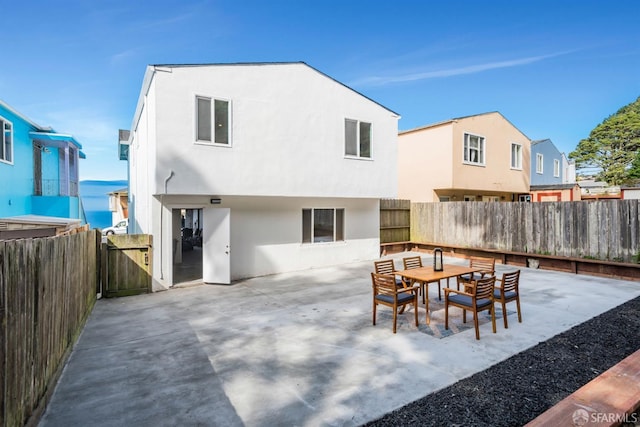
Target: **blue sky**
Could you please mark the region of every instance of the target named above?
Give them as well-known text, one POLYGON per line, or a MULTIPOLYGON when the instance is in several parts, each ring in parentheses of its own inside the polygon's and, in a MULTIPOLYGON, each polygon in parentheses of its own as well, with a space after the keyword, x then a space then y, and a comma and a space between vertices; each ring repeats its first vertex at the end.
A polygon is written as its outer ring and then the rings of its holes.
POLYGON ((640 96, 640 1, 561 1, 481 1, 275 0, 253 1, 234 0, 166 1, 105 0, 47 1, 12 2, 3 8, 3 65, 0 69, 0 98, 37 123, 76 136, 88 158, 81 163, 81 179, 126 179, 126 163, 117 160, 118 128, 129 129, 147 64, 303 61, 402 115, 400 131, 455 117, 498 110, 531 139, 551 138, 560 150, 568 153, 603 119, 640 96))

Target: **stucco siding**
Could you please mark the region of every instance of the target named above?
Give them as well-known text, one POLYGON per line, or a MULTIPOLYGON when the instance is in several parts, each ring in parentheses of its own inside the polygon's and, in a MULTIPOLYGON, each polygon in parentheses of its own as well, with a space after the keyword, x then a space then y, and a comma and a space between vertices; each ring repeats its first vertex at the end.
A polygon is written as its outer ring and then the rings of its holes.
POLYGON ((177 67, 168 72, 157 71, 155 75, 156 90, 157 146, 155 186, 157 195, 169 171, 173 170, 175 174, 171 181, 171 192, 177 194, 284 196, 355 197, 397 197, 396 152, 397 118, 389 111, 303 64, 278 65, 177 67), (228 100, 231 107, 231 145, 195 144, 195 100, 197 95, 228 100), (372 123, 372 160, 345 158, 345 117, 372 123))
MULTIPOLYGON (((223 197, 220 205, 212 206, 206 196, 183 196, 169 195, 164 198, 162 220, 165 230, 175 230, 161 232, 160 214, 154 217, 152 232, 157 240, 153 263, 156 290, 170 286, 160 279, 169 280, 173 275, 173 247, 180 231, 175 226, 175 210, 182 208, 203 209, 230 208, 230 263, 232 280, 282 272, 297 271, 310 268, 374 259, 379 256, 379 199, 306 198, 262 197, 243 197, 231 196, 223 197), (302 243, 302 210, 308 208, 343 208, 345 213, 344 222, 345 241, 325 243, 302 243), (163 242, 163 247, 172 249, 159 251, 159 242, 163 242)), ((154 211, 159 213, 161 209, 159 198, 153 198, 154 211)))
POLYGON ((362 199, 305 199, 261 198, 257 200, 230 201, 231 211, 232 248, 231 267, 232 280, 280 272, 294 271, 316 267, 373 259, 379 257, 379 219, 378 200, 362 199), (345 241, 340 242, 307 244, 302 243, 302 208, 345 208, 345 241))
POLYGON ((453 187, 460 189, 477 190, 490 190, 498 192, 525 193, 529 191, 530 140, 506 120, 499 113, 493 113, 465 118, 455 122, 453 128, 453 187), (482 166, 463 163, 464 134, 466 133, 484 137, 485 145, 485 162, 482 166), (511 169, 511 143, 521 144, 523 149, 522 170, 511 169))
POLYGON ((12 162, 0 161, 0 182, 11 184, 4 185, 0 193, 0 217, 7 217, 31 213, 31 196, 33 192, 33 155, 32 142, 28 134, 35 129, 26 122, 12 112, 0 106, 0 116, 13 124, 13 153, 12 162))
POLYGON ((133 234, 144 233, 151 233, 152 227, 152 198, 156 188, 150 187, 155 181, 150 179, 154 161, 153 152, 155 129, 155 84, 152 83, 146 96, 146 102, 143 106, 138 122, 132 132, 132 144, 129 151, 130 173, 130 187, 131 207, 129 211, 130 218, 129 227, 129 233, 133 234))
POLYGON ((496 112, 456 119, 404 132, 399 135, 398 150, 399 198, 409 199, 415 202, 436 202, 441 196, 453 200, 461 200, 468 195, 480 200, 485 196, 502 200, 517 200, 517 195, 529 192, 530 154, 530 140, 500 114, 496 112), (484 138, 484 163, 479 165, 464 162, 464 138, 465 132, 484 138), (522 145, 522 169, 516 169, 511 167, 511 143, 522 145))
POLYGON ((403 199, 408 199, 414 202, 433 202, 435 197, 434 189, 452 188, 453 182, 453 153, 451 145, 452 135, 452 127, 450 123, 440 126, 399 134, 398 139, 398 198, 403 199))

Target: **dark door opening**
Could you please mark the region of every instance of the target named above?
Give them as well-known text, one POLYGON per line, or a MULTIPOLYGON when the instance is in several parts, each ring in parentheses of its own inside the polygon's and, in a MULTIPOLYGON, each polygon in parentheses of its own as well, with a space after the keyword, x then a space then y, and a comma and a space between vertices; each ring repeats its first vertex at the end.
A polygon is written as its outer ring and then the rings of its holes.
POLYGON ((180 225, 180 236, 174 236, 173 277, 173 285, 188 284, 192 282, 201 282, 203 277, 202 224, 202 209, 174 209, 174 218, 179 211, 180 225))

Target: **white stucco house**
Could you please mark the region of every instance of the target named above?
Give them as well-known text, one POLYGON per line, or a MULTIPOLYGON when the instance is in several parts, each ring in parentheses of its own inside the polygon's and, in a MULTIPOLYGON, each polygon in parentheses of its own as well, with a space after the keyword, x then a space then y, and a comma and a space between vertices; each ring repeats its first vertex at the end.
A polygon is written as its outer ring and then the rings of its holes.
POLYGON ((197 209, 201 216, 203 265, 202 276, 206 283, 228 283, 237 279, 376 258, 379 253, 379 199, 397 197, 397 143, 398 114, 304 63, 199 64, 195 65, 153 65, 147 67, 129 138, 129 233, 153 234, 153 275, 154 291, 173 286, 174 259, 179 249, 181 209, 197 209))

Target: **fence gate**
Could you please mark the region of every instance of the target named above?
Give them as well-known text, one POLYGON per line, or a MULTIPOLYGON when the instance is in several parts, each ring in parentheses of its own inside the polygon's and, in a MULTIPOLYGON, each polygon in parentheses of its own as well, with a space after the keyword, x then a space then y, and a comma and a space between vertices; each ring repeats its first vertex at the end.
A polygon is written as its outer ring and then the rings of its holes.
POLYGON ((152 292, 152 267, 151 263, 152 255, 152 236, 144 234, 139 235, 112 235, 107 237, 107 243, 103 247, 103 251, 105 263, 103 267, 103 297, 114 297, 134 295, 152 292))

